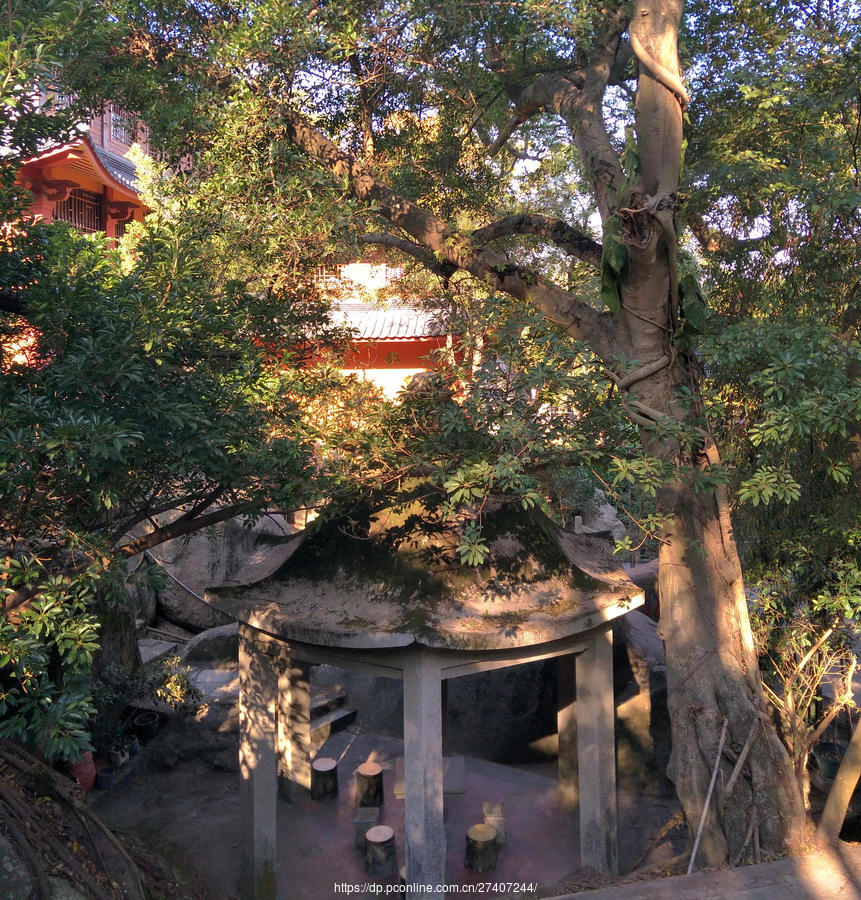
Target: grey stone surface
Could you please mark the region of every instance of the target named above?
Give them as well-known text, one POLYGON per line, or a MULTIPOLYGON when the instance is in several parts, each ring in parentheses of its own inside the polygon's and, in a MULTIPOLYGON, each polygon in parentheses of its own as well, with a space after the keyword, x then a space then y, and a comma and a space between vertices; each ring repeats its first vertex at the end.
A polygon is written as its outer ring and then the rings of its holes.
POLYGON ((66 880, 55 876, 48 876, 47 881, 49 888, 49 896, 50 900, 88 900, 87 896, 78 890, 66 880))
POLYGON ((129 591, 132 597, 134 605, 134 612, 136 620, 146 625, 152 624, 156 617, 157 603, 156 595, 154 591, 145 586, 131 582, 129 585, 129 591))
POLYGON ((150 771, 170 770, 181 763, 193 760, 202 763, 215 770, 235 772, 239 770, 238 754, 239 744, 238 721, 234 722, 230 729, 220 730, 214 727, 201 727, 201 723, 194 718, 178 717, 169 720, 155 739, 145 746, 141 762, 150 771))
POLYGON ((576 736, 580 822, 580 848, 582 865, 610 875, 617 875, 619 871, 617 836, 618 824, 614 730, 614 698, 612 668, 612 636, 609 630, 596 636, 590 648, 575 657, 577 694, 576 707, 577 732, 576 736))
POLYGON ((664 645, 657 633, 657 624, 651 619, 636 610, 614 623, 615 679, 617 694, 617 743, 619 780, 627 787, 654 796, 669 796, 673 791, 666 774, 671 750, 669 713, 667 707, 666 673, 664 645))
POLYGON ((627 574, 631 581, 643 590, 645 595, 645 601, 642 611, 656 621, 659 616, 658 579, 658 558, 627 567, 627 574))
POLYGON ((145 637, 138 640, 138 645, 141 658, 141 662, 145 665, 166 657, 173 653, 179 645, 175 642, 149 637, 145 637))
POLYGON ((477 673, 448 681, 447 713, 445 723, 447 752, 461 753, 499 762, 523 759, 523 747, 556 730, 555 711, 555 673, 557 661, 549 660, 499 670, 477 673))
MULTIPOLYGON (((555 732, 554 682, 556 665, 552 660, 465 676, 447 681, 447 710, 444 727, 446 752, 471 755, 496 762, 521 761, 528 755, 527 745, 555 732)), ((358 709, 357 720, 361 727, 386 735, 401 736, 403 720, 403 693, 401 680, 321 664, 312 668, 312 684, 324 688, 343 687, 350 705, 358 709)))
POLYGON ((188 665, 195 665, 213 668, 236 669, 238 665, 238 623, 234 622, 228 624, 209 629, 197 635, 185 646, 182 656, 183 662, 188 665))
POLYGON ((706 871, 626 885, 615 885, 606 889, 559 896, 556 900, 670 900, 805 900, 857 900, 861 895, 861 846, 843 843, 838 848, 818 851, 802 856, 789 857, 757 865, 706 871))
POLYGON ((416 643, 426 647, 465 650, 496 650, 531 646, 580 634, 643 604, 643 592, 628 579, 607 541, 564 532, 536 510, 528 515, 503 504, 485 506, 481 519, 489 553, 482 566, 463 565, 457 552, 463 524, 444 517, 439 510, 417 500, 412 503, 370 514, 366 526, 333 521, 306 535, 286 564, 272 577, 249 584, 233 584, 207 589, 206 598, 214 607, 258 629, 290 641, 340 648, 373 650, 406 647, 416 643))
POLYGON ((582 517, 582 528, 584 533, 610 533, 615 541, 622 540, 627 534, 626 528, 619 516, 617 509, 607 501, 606 496, 602 490, 596 489, 593 500, 592 509, 584 513, 582 517))
POLYGON ((636 609, 620 620, 614 628, 614 638, 626 648, 636 681, 641 682, 641 668, 663 671, 667 662, 663 640, 658 634, 656 622, 636 609))
POLYGON ((215 609, 181 585, 169 579, 157 595, 157 610, 168 621, 197 633, 233 622, 232 617, 215 609))
POLYGON ((4 835, 0 834, 0 896, 12 898, 29 897, 33 889, 33 880, 29 870, 16 851, 4 835))
POLYGON ((226 735, 238 733, 239 721, 239 676, 237 670, 211 669, 201 669, 192 671, 191 680, 203 695, 202 701, 194 716, 195 721, 210 730, 226 735))
MULTIPOLYGON (((466 793, 465 756, 444 756, 442 760, 443 774, 443 794, 447 797, 466 793)), ((395 759, 394 785, 391 792, 396 799, 401 800, 405 799, 405 759, 402 755, 395 759)))
POLYGON ((441 687, 438 670, 424 657, 420 657, 415 666, 406 668, 404 672, 404 761, 406 882, 437 886, 445 885, 446 838, 443 812, 443 773, 441 699, 441 687))
POLYGON ((240 783, 240 809, 244 839, 242 843, 243 858, 241 895, 259 900, 275 900, 277 884, 277 765, 275 741, 277 726, 276 710, 279 680, 273 660, 271 642, 244 625, 240 631, 239 663, 241 684, 239 762, 242 775, 240 783))

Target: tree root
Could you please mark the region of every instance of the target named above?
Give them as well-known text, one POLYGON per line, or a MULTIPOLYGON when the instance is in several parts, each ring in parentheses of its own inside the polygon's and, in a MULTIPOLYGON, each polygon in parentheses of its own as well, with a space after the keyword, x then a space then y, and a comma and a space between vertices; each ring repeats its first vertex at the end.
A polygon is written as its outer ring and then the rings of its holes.
POLYGON ((16 847, 34 877, 38 898, 48 897, 50 888, 47 879, 53 873, 60 874, 94 900, 141 900, 153 896, 180 896, 180 892, 164 894, 173 888, 171 874, 164 867, 160 872, 155 865, 137 850, 130 853, 112 832, 92 811, 80 796, 80 791, 65 778, 16 745, 4 740, 0 743, 0 826, 16 847))
MULTIPOLYGON (((677 811, 665 824, 636 861, 630 870, 629 874, 637 870, 653 851, 664 839, 669 833, 680 826, 685 825, 686 821, 684 815, 681 811, 677 811)), ((684 856, 688 856, 685 852, 684 856)))
POLYGON ((0 826, 7 835, 26 862, 36 881, 37 889, 40 897, 49 897, 49 889, 45 871, 31 845, 22 833, 17 822, 10 822, 7 813, 0 803, 0 826))
MULTIPOLYGON (((7 811, 5 818, 8 826, 37 846, 39 852, 34 873, 41 884, 48 871, 60 869, 78 885, 86 889, 87 895, 97 900, 110 900, 113 892, 96 881, 77 852, 77 841, 73 839, 71 850, 63 838, 54 833, 54 827, 62 834, 64 829, 54 819, 40 814, 39 804, 27 805, 7 781, 0 784, 0 801, 7 811)), ((32 865, 34 853, 28 856, 28 862, 32 865)))

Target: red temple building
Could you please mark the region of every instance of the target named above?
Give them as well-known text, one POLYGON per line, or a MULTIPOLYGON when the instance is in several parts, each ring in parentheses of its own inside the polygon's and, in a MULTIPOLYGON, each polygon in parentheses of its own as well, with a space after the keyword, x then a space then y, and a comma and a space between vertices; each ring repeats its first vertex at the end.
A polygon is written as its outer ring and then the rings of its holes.
POLYGON ((438 315, 417 307, 403 298, 390 294, 402 271, 383 263, 358 262, 339 267, 337 272, 326 275, 324 287, 332 290, 333 308, 332 317, 335 323, 351 329, 354 335, 345 358, 343 371, 374 383, 390 398, 394 398, 412 376, 435 368, 432 353, 446 346, 453 339, 438 315), (384 292, 389 294, 385 299, 381 296, 384 292))
POLYGON ((45 221, 64 221, 87 233, 102 231, 110 238, 120 237, 131 220, 141 221, 147 211, 138 194, 135 166, 127 157, 131 146, 136 143, 148 151, 148 130, 136 116, 111 105, 91 121, 78 140, 49 148, 26 162, 20 171, 17 181, 34 195, 31 212, 45 221))

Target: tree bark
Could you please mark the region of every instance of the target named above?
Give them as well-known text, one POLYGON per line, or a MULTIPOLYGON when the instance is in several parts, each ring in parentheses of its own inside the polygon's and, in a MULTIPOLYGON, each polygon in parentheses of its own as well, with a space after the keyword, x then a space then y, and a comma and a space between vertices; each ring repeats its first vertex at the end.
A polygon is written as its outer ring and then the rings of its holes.
POLYGON ((740 562, 734 541, 724 489, 696 492, 691 478, 696 472, 719 464, 717 449, 696 423, 698 409, 687 410, 677 401, 679 388, 685 387, 688 397, 700 398, 695 363, 674 350, 670 325, 670 267, 664 231, 659 223, 652 223, 650 242, 642 248, 629 247, 628 275, 621 284, 620 327, 628 338, 627 355, 630 360, 668 360, 668 365, 629 385, 628 395, 633 417, 641 424, 641 440, 646 452, 674 466, 678 475, 657 494, 658 511, 669 518, 659 534, 659 592, 661 612, 659 631, 666 644, 668 701, 673 748, 668 772, 691 828, 697 828, 714 764, 724 717, 728 720, 727 748, 722 757, 718 794, 705 821, 697 862, 703 865, 717 865, 746 856, 751 836, 756 832, 763 854, 783 853, 801 838, 804 822, 803 804, 789 757, 768 715, 750 628, 740 562), (701 439, 699 448, 691 450, 673 440, 655 438, 655 428, 663 417, 674 420, 701 439), (739 753, 753 731, 755 735, 735 779, 731 779, 739 753), (720 787, 731 782, 732 790, 724 793, 720 787))
POLYGON ((659 595, 662 603, 659 630, 666 644, 668 701, 672 735, 672 753, 668 770, 689 823, 698 823, 714 763, 724 716, 728 723, 727 751, 723 754, 716 801, 711 805, 701 840, 698 863, 716 865, 747 856, 749 835, 757 834, 763 854, 783 853, 801 838, 804 821, 803 804, 788 753, 780 741, 766 707, 749 625, 746 601, 737 553, 720 511, 721 499, 717 493, 695 493, 692 487, 681 482, 661 492, 658 509, 674 518, 660 533, 659 595), (741 749, 749 743, 749 750, 733 782, 732 777, 741 749))
POLYGON ((824 844, 835 844, 839 842, 839 837, 851 799, 861 777, 861 725, 857 725, 847 751, 842 760, 825 804, 816 835, 818 842, 824 844))

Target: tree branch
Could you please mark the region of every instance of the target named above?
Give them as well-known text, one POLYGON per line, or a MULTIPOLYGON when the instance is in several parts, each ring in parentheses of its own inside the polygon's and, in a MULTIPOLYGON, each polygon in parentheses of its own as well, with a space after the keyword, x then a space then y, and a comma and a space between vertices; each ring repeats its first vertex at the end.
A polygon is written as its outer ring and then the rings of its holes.
POLYGON ((407 198, 396 193, 319 131, 301 114, 286 107, 281 110, 286 135, 295 145, 337 177, 348 182, 355 197, 362 202, 374 204, 379 214, 401 229, 440 260, 444 260, 482 281, 492 289, 531 303, 545 316, 573 338, 587 343, 607 362, 616 354, 615 321, 611 315, 600 312, 531 270, 512 263, 501 254, 476 247, 468 237, 452 232, 444 222, 407 198))
POLYGON ((633 74, 628 72, 628 63, 635 55, 628 41, 620 41, 613 62, 609 79, 609 84, 618 86, 622 86, 628 81, 634 78, 633 74))
POLYGON ((705 252, 727 255, 748 250, 754 250, 770 239, 771 234, 753 238, 738 238, 727 234, 707 224, 701 216, 688 217, 686 224, 705 252))
POLYGON ((424 248, 410 241, 392 234, 380 232, 361 235, 357 237, 358 243, 385 246, 396 249, 416 259, 430 271, 446 281, 459 269, 452 264, 446 261, 441 262, 424 248))
POLYGON ((587 66, 580 70, 549 72, 525 87, 519 88, 513 84, 497 48, 491 53, 489 65, 501 82, 514 107, 512 117, 489 148, 490 156, 497 154, 518 127, 538 112, 550 109, 564 120, 573 136, 584 163, 590 174, 602 220, 607 221, 615 206, 618 189, 624 182, 624 174, 618 156, 612 146, 603 120, 602 107, 603 95, 611 77, 618 77, 620 60, 626 60, 626 51, 620 46, 620 36, 627 20, 620 8, 606 32, 598 38, 587 66))
POLYGON ((229 506, 223 507, 205 515, 192 519, 177 520, 164 526, 157 528, 153 531, 118 548, 116 552, 119 556, 130 557, 170 540, 248 512, 248 504, 234 504, 229 506))
POLYGON ((505 218, 473 232, 471 237, 475 244, 482 245, 505 236, 516 234, 529 234, 547 238, 571 256, 596 266, 601 266, 602 246, 597 242, 560 219, 538 214, 523 214, 505 218))
POLYGON ((604 94, 613 72, 619 50, 621 33, 628 21, 620 6, 607 30, 597 39, 587 66, 579 72, 566 76, 549 76, 545 78, 543 88, 548 94, 548 107, 557 113, 567 124, 592 183, 595 199, 603 221, 607 222, 614 212, 619 192, 626 179, 618 156, 611 143, 603 118, 602 106, 604 94))
POLYGON ((656 53, 652 53, 647 45, 654 39, 654 21, 646 21, 654 18, 654 12, 644 4, 638 4, 632 16, 629 29, 630 46, 640 65, 651 77, 675 95, 683 109, 688 106, 690 99, 678 73, 672 71, 659 60, 656 53))
POLYGON ((559 72, 551 72, 537 79, 530 84, 515 91, 509 87, 506 92, 512 100, 514 108, 510 120, 501 128, 498 137, 488 146, 488 152, 491 157, 496 156, 518 128, 536 114, 552 107, 554 94, 558 91, 559 85, 571 86, 578 90, 582 88, 585 80, 583 74, 578 72, 563 73, 559 72))

